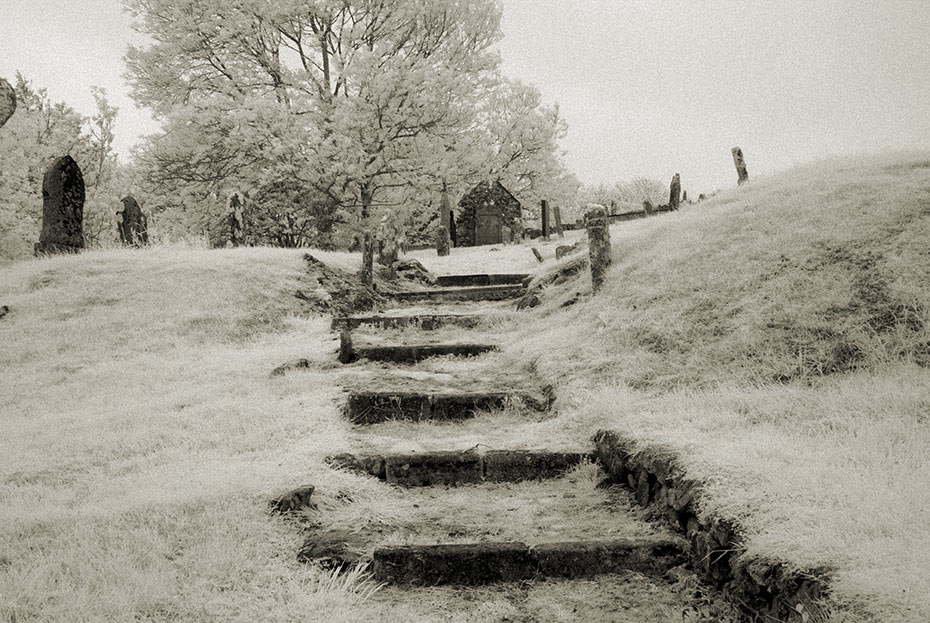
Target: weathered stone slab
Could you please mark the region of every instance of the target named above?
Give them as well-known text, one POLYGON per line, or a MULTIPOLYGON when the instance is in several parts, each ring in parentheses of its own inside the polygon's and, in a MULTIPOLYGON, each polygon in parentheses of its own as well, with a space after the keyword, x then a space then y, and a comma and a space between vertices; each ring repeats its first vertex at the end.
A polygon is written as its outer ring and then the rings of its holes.
POLYGON ((438 288, 419 291, 397 292, 392 295, 395 299, 405 301, 423 300, 446 301, 491 300, 501 300, 520 297, 524 293, 521 284, 503 284, 478 287, 446 288, 438 288))
POLYGON ((555 478, 574 467, 583 460, 592 455, 584 453, 560 453, 537 450, 496 450, 487 452, 483 457, 485 478, 487 481, 500 482, 514 482, 526 480, 535 480, 555 478))
POLYGON ((500 392, 482 393, 428 394, 409 392, 374 391, 370 392, 353 392, 349 394, 344 413, 349 420, 357 424, 372 424, 394 419, 401 419, 417 421, 433 420, 452 421, 474 417, 476 412, 501 409, 511 400, 516 399, 521 400, 531 408, 541 411, 547 410, 552 402, 552 396, 546 396, 543 400, 529 394, 500 392))
POLYGON ((386 478, 386 470, 384 457, 377 455, 355 455, 347 453, 327 457, 326 462, 333 467, 373 476, 383 480, 386 478))
POLYGON ((353 351, 353 360, 357 358, 398 363, 413 363, 437 356, 448 356, 471 357, 498 350, 498 346, 487 344, 429 344, 427 345, 386 346, 373 346, 355 347, 353 351))
POLYGON ((85 187, 82 173, 76 162, 69 156, 64 156, 55 161, 45 174, 42 187, 43 205, 43 215, 42 228, 39 241, 35 246, 35 254, 72 253, 78 252, 84 247, 83 230, 83 208, 85 197, 85 187))
POLYGON ((428 586, 449 584, 474 585, 530 579, 536 575, 536 565, 527 546, 522 543, 480 543, 476 544, 453 544, 422 546, 416 545, 387 547, 376 549, 373 556, 373 574, 378 581, 394 584, 407 584, 428 586))
POLYGON ((310 367, 310 361, 302 358, 303 359, 296 359, 285 363, 272 370, 271 376, 278 376, 285 375, 287 372, 299 369, 306 369, 310 367))
POLYGON ((456 287, 479 286, 514 284, 521 284, 523 280, 530 276, 529 274, 500 273, 502 274, 478 274, 456 275, 443 275, 437 277, 437 285, 444 287, 456 287))
POLYGON ((336 330, 349 330, 363 326, 372 326, 380 328, 393 328, 415 326, 423 330, 434 330, 440 327, 451 325, 473 328, 478 326, 483 318, 479 315, 439 314, 422 315, 384 316, 379 315, 365 316, 355 316, 333 317, 332 328, 336 330))
POLYGON ((648 575, 660 575, 670 569, 686 562, 688 549, 687 540, 671 538, 631 538, 607 541, 554 543, 538 545, 532 548, 531 552, 538 565, 538 571, 541 576, 571 579, 592 577, 605 574, 632 571, 648 575))
POLYGON ((434 452, 423 454, 389 455, 385 457, 385 478, 388 483, 405 486, 426 486, 472 484, 482 482, 482 459, 478 454, 465 452, 434 452))

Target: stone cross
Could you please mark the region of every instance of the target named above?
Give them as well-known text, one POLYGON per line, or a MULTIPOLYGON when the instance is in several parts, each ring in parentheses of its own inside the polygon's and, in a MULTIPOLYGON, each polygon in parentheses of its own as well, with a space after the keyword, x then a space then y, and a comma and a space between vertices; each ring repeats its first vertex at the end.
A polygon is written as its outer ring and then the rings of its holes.
POLYGON ((611 263, 611 252, 610 237, 606 209, 602 206, 594 206, 584 214, 584 218, 589 244, 590 264, 593 292, 597 293, 605 281, 606 270, 611 263))
POLYGON ((678 209, 680 202, 680 194, 681 190, 680 177, 677 172, 673 177, 670 186, 670 192, 669 207, 672 211, 678 209))
POLYGON ((743 154, 739 146, 732 148, 731 152, 738 175, 738 186, 749 180, 748 179, 748 173, 743 155, 743 154))
POLYGON ((121 200, 123 205, 123 210, 116 213, 121 216, 121 221, 117 224, 121 242, 125 245, 139 246, 148 243, 147 224, 147 220, 135 198, 130 195, 125 197, 121 200))
POLYGON ((83 230, 83 208, 85 197, 85 187, 82 173, 76 162, 69 156, 64 156, 55 161, 45 174, 42 187, 43 205, 43 218, 40 239, 34 248, 35 255, 78 252, 84 247, 83 230))
POLYGON ((17 105, 15 91, 5 79, 0 78, 0 128, 4 125, 14 113, 17 105))

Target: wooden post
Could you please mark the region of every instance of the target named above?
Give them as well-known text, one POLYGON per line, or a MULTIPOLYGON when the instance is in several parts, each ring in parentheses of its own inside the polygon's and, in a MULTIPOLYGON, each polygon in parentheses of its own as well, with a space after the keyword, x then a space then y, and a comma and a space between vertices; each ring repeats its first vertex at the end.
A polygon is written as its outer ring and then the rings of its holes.
POLYGON ((560 238, 564 238, 564 234, 561 220, 560 207, 556 205, 552 207, 553 219, 554 217, 555 225, 556 232, 560 238))
POLYGON ((541 200, 541 220, 542 236, 544 240, 549 240, 549 225, 548 200, 541 200))
POLYGON ((680 177, 677 172, 673 177, 670 186, 670 191, 669 208, 672 210, 677 210, 680 203, 680 194, 681 190, 680 177))
POLYGON ((599 206, 585 212, 585 224, 589 245, 590 263, 593 293, 597 293, 605 281, 606 271, 611 262, 608 220, 605 208, 599 206))
POLYGON ((743 155, 743 154, 739 146, 732 148, 731 152, 738 175, 738 186, 749 180, 748 179, 748 173, 743 155))
POLYGON ((374 238, 371 231, 365 230, 362 249, 362 263, 361 280, 364 285, 372 288, 373 281, 374 238))

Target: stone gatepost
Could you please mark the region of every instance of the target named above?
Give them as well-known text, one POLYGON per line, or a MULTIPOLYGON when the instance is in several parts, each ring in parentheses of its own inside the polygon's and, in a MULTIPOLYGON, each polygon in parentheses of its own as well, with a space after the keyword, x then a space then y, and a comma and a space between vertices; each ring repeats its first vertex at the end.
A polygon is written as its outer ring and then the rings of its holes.
POLYGON ((69 156, 65 156, 55 161, 45 174, 42 187, 43 205, 43 216, 40 240, 34 247, 34 254, 77 253, 84 247, 83 230, 83 208, 85 197, 85 187, 82 173, 76 162, 69 156))
POLYGON ((681 188, 680 177, 677 172, 673 177, 670 186, 670 191, 669 208, 672 210, 678 210, 680 203, 681 188))
POLYGON ((12 117, 17 105, 15 91, 9 83, 4 79, 0 77, 0 128, 12 117))
POLYGON ((607 269, 611 263, 611 250, 608 221, 606 209, 600 205, 587 211, 584 216, 585 225, 589 244, 590 264, 593 293, 597 293, 604 282, 607 269))
POLYGON ((732 148, 731 152, 738 175, 738 185, 741 185, 748 180, 748 173, 742 151, 739 146, 732 148))

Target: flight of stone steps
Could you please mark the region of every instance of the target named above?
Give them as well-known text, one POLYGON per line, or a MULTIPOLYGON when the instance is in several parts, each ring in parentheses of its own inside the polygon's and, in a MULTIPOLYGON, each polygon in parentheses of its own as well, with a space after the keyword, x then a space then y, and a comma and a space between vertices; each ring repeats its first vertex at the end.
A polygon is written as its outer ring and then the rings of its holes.
MULTIPOLYGON (((660 575, 684 562, 688 543, 627 514, 613 510, 610 492, 589 489, 581 496, 569 480, 577 465, 591 462, 586 450, 566 453, 541 450, 490 450, 449 448, 445 451, 378 455, 341 455, 330 458, 334 466, 359 471, 402 491, 403 503, 409 504, 412 528, 359 537, 377 580, 391 584, 429 586, 446 584, 473 585, 544 578, 583 578, 625 571, 660 575), (442 509, 440 517, 423 517, 423 509, 442 509)), ((468 275, 439 277, 437 288, 394 295, 403 307, 376 315, 335 318, 332 326, 341 332, 340 361, 357 366, 389 361, 395 369, 360 370, 362 381, 348 395, 343 413, 354 425, 369 426, 392 420, 456 421, 515 405, 541 413, 553 408, 552 386, 499 371, 472 379, 461 373, 465 363, 459 359, 452 383, 442 366, 420 371, 414 378, 403 376, 432 357, 473 357, 474 367, 479 367, 482 355, 498 349, 495 331, 506 330, 507 320, 489 322, 495 311, 509 312, 509 301, 524 294, 527 275, 468 275)))

